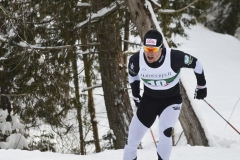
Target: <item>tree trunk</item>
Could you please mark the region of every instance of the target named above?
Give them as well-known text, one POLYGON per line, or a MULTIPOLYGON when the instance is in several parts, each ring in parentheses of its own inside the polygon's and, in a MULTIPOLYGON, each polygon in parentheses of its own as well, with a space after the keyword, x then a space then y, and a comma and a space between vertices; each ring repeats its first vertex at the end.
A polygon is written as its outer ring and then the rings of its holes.
MULTIPOLYGON (((98 153, 99 152, 101 152, 100 142, 99 139, 98 128, 96 118, 95 106, 94 103, 93 92, 92 90, 88 90, 88 109, 90 117, 92 128, 93 135, 95 147, 95 151, 98 153)), ((92 82, 91 69, 92 64, 94 60, 94 55, 88 55, 84 54, 83 57, 84 68, 85 76, 85 80, 87 87, 88 87, 92 86, 92 82)), ((92 32, 91 29, 91 24, 88 25, 90 26, 86 26, 81 29, 80 35, 81 43, 86 46, 83 46, 82 49, 83 51, 87 51, 88 47, 87 47, 87 43, 92 40, 89 38, 92 32)), ((87 17, 87 9, 81 9, 81 14, 79 17, 82 21, 86 19, 87 17)), ((82 0, 83 3, 87 3, 87 1, 86 0, 82 0)))
MULTIPOLYGON (((133 114, 131 105, 125 81, 126 79, 126 71, 123 67, 123 54, 121 51, 121 42, 120 29, 117 22, 112 20, 116 20, 116 14, 113 13, 107 17, 104 17, 104 20, 99 24, 97 36, 98 40, 101 44, 98 48, 99 54, 99 60, 101 76, 102 80, 102 84, 104 95, 105 104, 110 128, 114 135, 113 139, 114 148, 117 149, 123 148, 125 146, 128 130, 129 125, 133 114)), ((96 0, 93 0, 93 6, 94 12, 110 4, 110 0, 104 0, 100 1, 96 0)))
MULTIPOLYGON (((129 12, 126 12, 125 18, 124 31, 124 40, 128 41, 129 40, 130 32, 130 16, 129 12)), ((123 47, 123 51, 124 51, 128 50, 129 46, 128 43, 125 42, 123 47)), ((124 58, 124 62, 127 62, 125 60, 124 58)))
POLYGON ((78 74, 77 65, 77 58, 76 53, 72 53, 72 60, 71 58, 72 64, 73 76, 73 80, 75 88, 75 102, 74 104, 77 111, 77 118, 79 126, 80 142, 80 154, 83 155, 86 153, 84 151, 85 145, 83 133, 82 118, 82 112, 81 114, 82 109, 82 105, 80 101, 79 84, 78 74))
MULTIPOLYGON (((208 146, 208 142, 204 131, 190 103, 186 93, 183 85, 181 84, 180 83, 182 98, 183 96, 183 104, 179 119, 183 128, 185 135, 187 138, 188 143, 191 145, 199 145, 208 146)), ((132 20, 137 28, 138 32, 142 39, 143 39, 144 35, 147 31, 151 29, 155 29, 156 27, 152 20, 151 15, 148 10, 144 7, 144 0, 127 0, 127 4, 130 11, 132 20)))
MULTIPOLYGON (((129 41, 130 31, 130 13, 128 12, 127 11, 125 17, 124 32, 124 39, 125 41, 129 41)), ((124 54, 123 56, 125 57, 123 57, 124 63, 124 68, 125 66, 127 71, 128 56, 128 54, 124 54)), ((129 44, 126 42, 124 42, 123 49, 124 52, 128 50, 129 48, 129 44)), ((128 81, 129 80, 126 80, 126 84, 128 81)))
POLYGON ((127 4, 131 15, 131 19, 133 23, 134 23, 137 28, 139 35, 143 41, 143 38, 146 32, 151 29, 156 29, 156 27, 151 18, 150 12, 145 8, 144 3, 145 5, 145 0, 127 0, 127 4))
MULTIPOLYGON (((98 128, 96 119, 95 104, 94 106, 93 92, 92 90, 88 90, 88 108, 90 116, 93 132, 94 141, 95 145, 96 153, 101 152, 100 142, 99 139, 98 128)), ((92 82, 90 74, 91 74, 90 67, 91 69, 91 61, 93 61, 94 60, 89 60, 89 55, 83 55, 84 68, 85 72, 85 78, 87 86, 88 87, 92 86, 92 82)))
POLYGON ((180 87, 183 100, 183 102, 181 112, 179 118, 179 120, 181 124, 184 131, 185 136, 186 136, 188 144, 192 145, 196 145, 209 146, 208 143, 204 130, 201 125, 193 109, 187 96, 186 91, 183 86, 181 82, 180 84, 181 87, 180 87))

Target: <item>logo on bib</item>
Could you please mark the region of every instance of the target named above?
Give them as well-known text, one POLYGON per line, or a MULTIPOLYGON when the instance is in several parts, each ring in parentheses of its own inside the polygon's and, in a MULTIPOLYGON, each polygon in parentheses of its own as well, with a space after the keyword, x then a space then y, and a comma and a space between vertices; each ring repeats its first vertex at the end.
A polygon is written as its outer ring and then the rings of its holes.
MULTIPOLYGON (((146 85, 150 85, 152 87, 163 87, 167 86, 176 79, 180 72, 180 69, 174 76, 169 78, 163 79, 158 79, 156 78, 164 77, 163 75, 165 74, 156 75, 152 74, 154 75, 149 74, 149 75, 147 74, 143 75, 145 74, 141 74, 140 77, 146 85)), ((165 75, 171 75, 170 72, 165 75)))

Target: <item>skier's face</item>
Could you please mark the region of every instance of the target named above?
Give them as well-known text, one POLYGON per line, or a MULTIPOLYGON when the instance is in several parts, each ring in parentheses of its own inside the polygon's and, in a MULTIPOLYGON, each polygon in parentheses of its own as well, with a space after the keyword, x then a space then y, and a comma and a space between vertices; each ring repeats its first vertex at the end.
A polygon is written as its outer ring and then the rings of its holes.
POLYGON ((148 62, 148 63, 152 63, 158 60, 161 55, 162 51, 163 50, 159 47, 145 46, 144 47, 144 53, 148 62))

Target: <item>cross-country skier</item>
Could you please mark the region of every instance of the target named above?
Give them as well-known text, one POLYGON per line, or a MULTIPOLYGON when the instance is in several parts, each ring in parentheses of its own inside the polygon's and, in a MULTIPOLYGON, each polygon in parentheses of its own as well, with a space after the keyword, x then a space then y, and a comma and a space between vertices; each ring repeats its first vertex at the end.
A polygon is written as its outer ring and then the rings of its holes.
POLYGON ((162 37, 161 33, 155 30, 150 30, 144 35, 143 49, 134 54, 130 57, 128 66, 129 76, 129 82, 131 86, 133 98, 135 103, 138 108, 132 119, 129 129, 127 143, 125 146, 123 160, 137 160, 137 148, 145 134, 154 122, 157 116, 159 121, 159 140, 157 146, 157 150, 158 160, 169 160, 172 148, 172 143, 171 132, 177 121, 182 104, 182 99, 180 94, 179 77, 181 68, 193 68, 197 81, 197 86, 195 92, 195 99, 204 99, 207 95, 206 81, 201 63, 198 59, 188 54, 181 51, 168 48, 164 48, 162 41, 162 37), (142 97, 140 95, 140 80, 142 80, 144 87, 144 91, 142 97))

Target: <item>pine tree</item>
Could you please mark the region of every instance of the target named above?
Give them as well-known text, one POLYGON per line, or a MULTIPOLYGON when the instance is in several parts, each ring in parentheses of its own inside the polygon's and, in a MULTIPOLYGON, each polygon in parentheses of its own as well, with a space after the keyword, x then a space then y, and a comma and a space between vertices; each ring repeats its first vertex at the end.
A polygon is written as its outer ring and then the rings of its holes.
POLYGON ((240 31, 239 33, 240 27, 240 11, 239 9, 240 5, 240 1, 238 0, 212 0, 211 2, 213 3, 212 7, 207 10, 206 13, 211 18, 207 19, 207 20, 205 23, 206 26, 214 31, 225 34, 228 34, 234 36, 239 37, 240 31))

